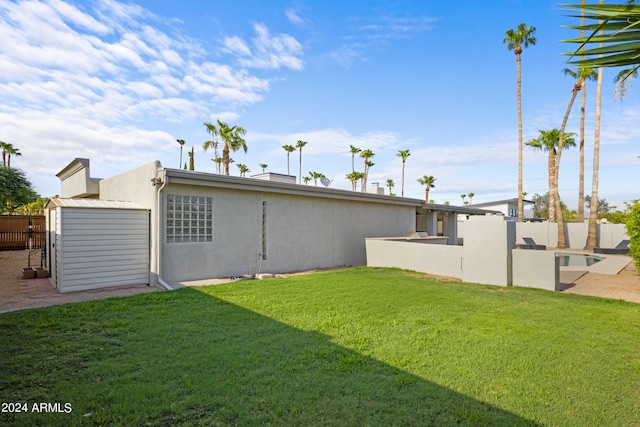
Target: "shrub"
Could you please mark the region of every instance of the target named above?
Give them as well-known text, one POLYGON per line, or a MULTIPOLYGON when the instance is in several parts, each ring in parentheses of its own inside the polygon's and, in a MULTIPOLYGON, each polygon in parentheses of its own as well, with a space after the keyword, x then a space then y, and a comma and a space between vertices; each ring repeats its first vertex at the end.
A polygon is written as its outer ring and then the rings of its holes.
POLYGON ((630 247, 629 256, 634 257, 636 268, 640 272, 640 201, 636 201, 629 208, 626 225, 627 230, 630 240, 630 247))

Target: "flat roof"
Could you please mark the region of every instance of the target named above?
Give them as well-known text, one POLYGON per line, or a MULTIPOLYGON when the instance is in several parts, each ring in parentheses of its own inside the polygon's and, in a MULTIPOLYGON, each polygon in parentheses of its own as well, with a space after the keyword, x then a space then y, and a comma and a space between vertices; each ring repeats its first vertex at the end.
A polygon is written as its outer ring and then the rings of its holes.
POLYGON ((248 177, 240 177, 179 169, 163 168, 165 183, 169 184, 196 185, 201 186, 234 189, 248 191, 258 191, 301 196, 378 203, 419 207, 426 204, 420 199, 408 198, 332 188, 328 187, 266 180, 248 177))

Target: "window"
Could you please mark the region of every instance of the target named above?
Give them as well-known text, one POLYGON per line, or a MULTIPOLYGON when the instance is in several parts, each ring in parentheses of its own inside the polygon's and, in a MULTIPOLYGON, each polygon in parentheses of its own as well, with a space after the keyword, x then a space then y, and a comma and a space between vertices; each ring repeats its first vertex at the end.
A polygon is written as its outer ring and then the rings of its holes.
POLYGON ((166 233, 167 243, 196 242, 212 242, 212 198, 191 196, 175 195, 167 194, 166 211, 166 233))
POLYGON ((262 205, 262 259, 265 260, 267 259, 267 202, 263 200, 262 205))

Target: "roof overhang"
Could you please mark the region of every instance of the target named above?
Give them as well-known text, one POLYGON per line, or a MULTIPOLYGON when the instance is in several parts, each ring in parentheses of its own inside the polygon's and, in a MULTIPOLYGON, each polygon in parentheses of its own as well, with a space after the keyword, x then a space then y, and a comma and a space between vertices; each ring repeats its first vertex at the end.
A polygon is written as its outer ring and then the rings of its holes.
POLYGON ((181 185, 193 185, 207 187, 231 189, 245 191, 253 191, 321 198, 354 201, 392 205, 400 205, 418 207, 424 206, 424 200, 360 192, 307 185, 295 184, 273 181, 200 172, 165 168, 163 181, 168 185, 174 184, 181 185))

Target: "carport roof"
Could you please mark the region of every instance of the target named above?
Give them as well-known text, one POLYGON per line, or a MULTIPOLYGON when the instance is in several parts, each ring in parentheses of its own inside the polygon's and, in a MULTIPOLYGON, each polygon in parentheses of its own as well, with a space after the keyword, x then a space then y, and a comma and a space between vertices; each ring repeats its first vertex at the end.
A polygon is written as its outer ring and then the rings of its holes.
POLYGON ((47 204, 46 208, 51 209, 56 207, 77 208, 88 208, 131 209, 148 209, 138 203, 126 201, 118 201, 95 199, 81 199, 59 198, 51 198, 47 204))

